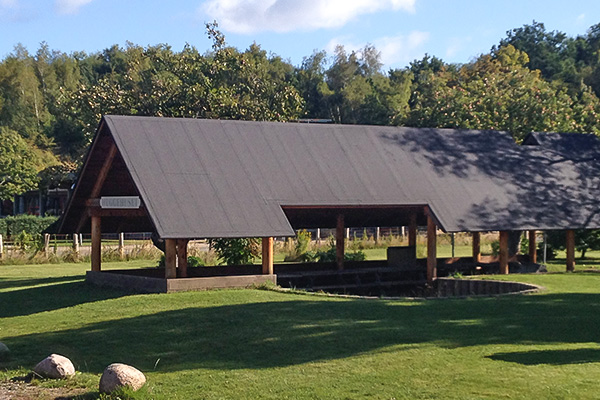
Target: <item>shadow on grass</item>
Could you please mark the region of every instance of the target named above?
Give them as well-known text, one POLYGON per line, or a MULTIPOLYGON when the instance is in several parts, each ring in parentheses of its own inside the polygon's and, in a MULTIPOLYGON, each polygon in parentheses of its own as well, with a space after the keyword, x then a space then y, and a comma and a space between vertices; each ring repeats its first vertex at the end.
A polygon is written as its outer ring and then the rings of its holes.
POLYGON ((61 277, 56 277, 33 279, 16 279, 0 278, 0 290, 4 289, 8 289, 20 287, 21 288, 40 285, 46 285, 56 283, 64 282, 81 280, 83 276, 65 276, 61 277))
POLYGON ((554 365, 577 364, 600 362, 600 349, 594 348, 593 349, 585 348, 583 349, 551 350, 538 350, 519 352, 497 353, 487 357, 491 359, 511 362, 526 365, 534 365, 547 364, 554 365))
MULTIPOLYGON (((377 301, 339 301, 294 299, 290 301, 242 304, 202 308, 193 307, 92 324, 76 329, 6 338, 4 342, 21 354, 15 354, 21 365, 35 364, 32 354, 51 351, 63 354, 74 360, 78 369, 85 372, 100 373, 105 366, 113 362, 124 362, 146 371, 176 371, 199 368, 227 369, 280 367, 343 358, 374 351, 384 351, 391 346, 412 347, 431 344, 448 348, 493 344, 574 343, 596 342, 600 322, 600 295, 567 293, 541 296, 515 296, 508 298, 473 299, 406 303, 377 301)), ((587 356, 591 361, 599 353, 589 352, 587 356)), ((501 354, 492 359, 504 360, 501 354)))
POLYGON ((86 284, 83 280, 76 280, 75 282, 73 277, 65 277, 63 278, 51 278, 35 280, 30 281, 41 281, 34 284, 49 283, 53 281, 61 282, 61 279, 71 281, 69 282, 5 292, 0 292, 0 318, 29 315, 46 311, 50 311, 73 306, 80 304, 119 297, 128 294, 120 291, 99 288, 91 285, 86 284))

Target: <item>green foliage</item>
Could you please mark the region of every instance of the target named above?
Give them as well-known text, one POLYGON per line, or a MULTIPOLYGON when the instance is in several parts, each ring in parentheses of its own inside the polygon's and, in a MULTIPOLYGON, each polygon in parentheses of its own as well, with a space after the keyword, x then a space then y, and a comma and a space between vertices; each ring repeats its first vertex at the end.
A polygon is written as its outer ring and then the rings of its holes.
POLYGON ((204 262, 200 257, 192 256, 188 256, 188 267, 200 267, 204 266, 204 262))
MULTIPOLYGON (((335 262, 337 259, 337 252, 335 244, 335 240, 333 237, 329 237, 329 246, 324 250, 320 250, 315 253, 314 258, 317 262, 335 262)), ((366 254, 361 250, 354 250, 350 252, 345 252, 344 257, 344 261, 364 261, 366 258, 366 254)))
POLYGON ((210 239, 209 242, 210 248, 214 250, 219 258, 227 265, 244 265, 251 264, 258 255, 259 251, 260 242, 258 239, 250 238, 233 238, 229 239, 222 238, 218 239, 210 239))
POLYGON ((530 131, 585 132, 600 132, 595 119, 600 111, 600 102, 596 96, 591 96, 585 90, 579 94, 570 95, 564 85, 547 82, 540 75, 540 71, 533 71, 526 67, 528 56, 511 45, 497 49, 495 56, 483 55, 474 63, 465 65, 456 70, 442 68, 438 73, 426 72, 417 82, 411 101, 412 105, 407 124, 413 126, 503 130, 511 132, 516 140, 520 142, 530 131))
POLYGON ((500 246, 499 240, 495 240, 490 243, 491 248, 491 252, 493 256, 499 256, 500 246))
POLYGON ((35 188, 38 182, 36 166, 37 162, 35 153, 30 148, 27 142, 16 132, 4 126, 0 126, 0 200, 11 199, 13 196, 35 188))
POLYGON ((300 230, 302 231, 298 231, 294 243, 294 249, 290 251, 286 255, 284 259, 285 262, 310 262, 314 260, 314 252, 309 251, 311 242, 311 233, 305 230, 300 230))
POLYGON ((22 231, 15 237, 14 238, 14 243, 20 250, 25 251, 29 250, 34 244, 34 239, 32 235, 31 234, 24 231, 22 231))
MULTIPOLYGON (((600 250, 600 230, 575 230, 575 249, 580 252, 580 258, 584 259, 588 250, 600 250)), ((564 250, 566 246, 566 235, 565 231, 546 231, 547 242, 552 251, 560 250, 564 250)))
POLYGON ((28 215, 20 215, 16 216, 9 216, 0 220, 0 234, 7 236, 13 236, 21 234, 21 232, 25 232, 33 237, 40 236, 49 226, 57 221, 58 217, 51 216, 47 217, 40 217, 28 215))

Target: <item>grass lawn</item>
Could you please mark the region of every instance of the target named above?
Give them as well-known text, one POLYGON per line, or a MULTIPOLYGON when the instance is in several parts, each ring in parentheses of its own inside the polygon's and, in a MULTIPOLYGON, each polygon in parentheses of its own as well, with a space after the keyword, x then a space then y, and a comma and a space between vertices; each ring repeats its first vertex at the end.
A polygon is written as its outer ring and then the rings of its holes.
MULTIPOLYGON (((0 340, 12 349, 11 361, 0 363, 0 380, 19 376, 53 351, 70 357, 81 372, 69 385, 85 387, 88 392, 85 398, 95 398, 99 377, 104 367, 113 362, 125 362, 142 370, 148 378, 147 388, 137 397, 163 399, 570 399, 597 399, 600 392, 600 274, 588 273, 533 275, 513 275, 507 278, 543 285, 547 290, 539 294, 475 299, 418 301, 353 300, 252 290, 227 290, 154 295, 135 295, 87 286, 83 281, 86 263, 24 266, 0 266, 0 340)), ((106 263, 105 268, 141 267, 149 262, 138 261, 126 263, 106 263)))

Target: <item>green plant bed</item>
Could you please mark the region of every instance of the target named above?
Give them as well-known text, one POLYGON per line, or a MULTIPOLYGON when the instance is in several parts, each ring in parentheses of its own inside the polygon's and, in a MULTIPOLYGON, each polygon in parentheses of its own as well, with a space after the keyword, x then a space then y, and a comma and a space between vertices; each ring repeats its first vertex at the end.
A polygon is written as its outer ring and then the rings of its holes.
MULTIPOLYGON (((171 399, 313 399, 317 398, 356 399, 469 399, 596 398, 599 389, 597 377, 600 373, 600 345, 596 344, 600 315, 594 308, 600 303, 600 273, 495 276, 489 278, 518 280, 545 286, 542 294, 460 300, 410 301, 355 300, 251 290, 227 290, 154 295, 135 295, 91 287, 82 282, 87 267, 80 263, 27 266, 0 266, 0 340, 12 349, 12 358, 0 365, 0 380, 20 375, 53 351, 68 356, 82 373, 76 380, 94 399, 100 372, 111 362, 124 362, 140 368, 148 377, 148 387, 140 398, 171 399)), ((143 261, 127 263, 106 263, 103 268, 142 267, 143 261)))

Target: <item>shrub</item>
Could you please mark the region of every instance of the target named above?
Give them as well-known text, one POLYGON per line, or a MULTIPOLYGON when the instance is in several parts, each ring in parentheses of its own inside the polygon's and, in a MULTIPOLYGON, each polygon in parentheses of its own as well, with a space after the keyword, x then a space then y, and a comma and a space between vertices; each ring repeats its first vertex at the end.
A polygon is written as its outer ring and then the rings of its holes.
POLYGON ((47 228, 58 220, 58 217, 41 217, 29 215, 20 215, 16 216, 9 216, 0 220, 0 234, 7 236, 13 236, 20 235, 22 231, 34 237, 41 235, 47 228))
POLYGON ((189 256, 188 259, 188 267, 200 267, 204 266, 204 263, 202 259, 198 257, 194 256, 189 256))
POLYGON ((251 264, 258 254, 259 250, 259 240, 252 238, 233 238, 231 239, 221 238, 219 239, 210 239, 209 242, 211 249, 214 249, 220 259, 227 265, 242 265, 251 264))

